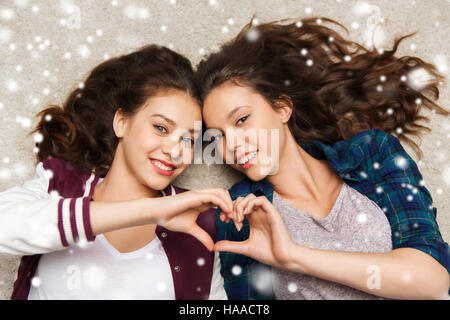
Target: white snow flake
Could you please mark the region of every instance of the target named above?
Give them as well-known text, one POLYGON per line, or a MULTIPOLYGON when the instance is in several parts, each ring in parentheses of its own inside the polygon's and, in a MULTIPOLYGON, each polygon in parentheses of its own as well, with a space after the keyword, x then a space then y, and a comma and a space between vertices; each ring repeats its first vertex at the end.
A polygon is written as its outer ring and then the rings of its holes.
POLYGON ((401 156, 399 156, 395 158, 395 163, 399 168, 404 169, 408 166, 408 161, 406 160, 407 159, 401 156))
POLYGON ((238 265, 234 265, 231 270, 232 274, 236 276, 240 275, 242 272, 242 267, 238 265))
POLYGON ((272 275, 271 271, 260 267, 255 270, 251 275, 251 279, 250 280, 253 287, 257 290, 262 293, 268 293, 272 291, 272 275))
POLYGON ((14 19, 15 17, 15 13, 12 9, 8 8, 4 8, 0 10, 0 16, 3 20, 8 21, 10 21, 14 19))
POLYGON ((82 58, 86 58, 90 56, 91 52, 88 46, 86 45, 82 45, 77 48, 77 52, 82 58))
POLYGON ((41 279, 38 277, 33 277, 31 281, 31 285, 34 287, 39 287, 42 283, 41 279))
POLYGON ((251 28, 251 29, 247 31, 246 35, 246 39, 251 42, 254 42, 258 40, 260 36, 260 35, 259 31, 255 28, 251 28))
POLYGON ((288 284, 288 291, 292 293, 295 293, 297 290, 298 289, 297 284, 291 282, 291 283, 288 284))
POLYGON ((1 27, 0 30, 0 43, 6 43, 10 41, 13 36, 13 33, 9 28, 5 27, 1 27))
POLYGON ((449 167, 445 168, 442 174, 442 178, 444 182, 448 185, 450 185, 450 165, 449 167))
POLYGON ((197 260, 197 264, 198 266, 202 266, 205 265, 205 259, 203 258, 198 258, 197 260))
POLYGON ((103 287, 105 283, 106 279, 106 277, 105 273, 100 267, 93 265, 88 268, 88 270, 83 273, 84 281, 85 284, 93 289, 99 289, 103 287))
POLYGON ((17 92, 19 89, 20 88, 18 82, 12 79, 10 79, 5 82, 5 87, 11 92, 17 92))
POLYGON ((409 86, 413 89, 419 91, 421 90, 428 85, 433 78, 429 72, 423 68, 416 68, 414 69, 408 73, 407 80, 409 86))
POLYGON ((359 223, 366 223, 368 219, 366 214, 364 213, 360 213, 357 217, 358 224, 359 223))
POLYGON ((167 290, 167 284, 164 282, 158 282, 157 285, 157 289, 159 292, 163 292, 167 290))
POLYGON ((126 17, 130 19, 137 20, 135 19, 143 20, 149 18, 150 14, 148 8, 142 7, 138 7, 133 5, 129 5, 125 7, 123 12, 126 17))

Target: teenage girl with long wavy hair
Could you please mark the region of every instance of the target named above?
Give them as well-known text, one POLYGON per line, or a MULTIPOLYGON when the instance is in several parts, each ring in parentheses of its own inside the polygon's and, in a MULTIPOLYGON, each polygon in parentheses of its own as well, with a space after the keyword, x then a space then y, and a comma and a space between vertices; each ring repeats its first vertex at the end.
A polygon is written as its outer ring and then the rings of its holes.
POLYGON ((193 70, 188 59, 165 47, 149 45, 134 52, 107 60, 94 68, 82 85, 70 94, 62 107, 52 105, 39 113, 40 120, 34 132, 39 135, 36 172, 35 177, 23 184, 0 193, 0 254, 23 256, 11 299, 226 299, 218 269, 218 259, 212 251, 216 234, 216 225, 211 207, 231 208, 231 200, 224 189, 190 190, 174 187, 171 182, 187 168, 193 156, 193 143, 198 135, 194 122, 201 122, 201 112, 193 81, 193 70))
POLYGON ((424 108, 448 117, 449 112, 434 102, 438 96, 441 77, 434 66, 416 57, 396 57, 397 47, 405 37, 396 40, 391 50, 367 49, 357 43, 344 39, 331 25, 340 25, 326 18, 308 18, 297 20, 285 20, 255 25, 251 22, 234 38, 199 63, 196 77, 201 89, 204 122, 208 128, 216 130, 212 134, 224 159, 234 159, 232 167, 248 176, 229 189, 235 205, 232 213, 220 213, 219 240, 214 249, 221 251, 222 271, 229 299, 370 299, 380 297, 407 299, 423 298, 440 299, 446 297, 449 289, 450 252, 448 244, 442 239, 436 220, 436 210, 416 164, 403 148, 398 138, 407 142, 420 154, 420 149, 412 139, 427 129, 420 121, 428 119, 419 112, 424 108), (279 132, 278 141, 251 139, 246 131, 279 132), (418 86, 413 80, 414 72, 428 75, 427 82, 418 86), (280 157, 270 157, 275 149, 280 157))

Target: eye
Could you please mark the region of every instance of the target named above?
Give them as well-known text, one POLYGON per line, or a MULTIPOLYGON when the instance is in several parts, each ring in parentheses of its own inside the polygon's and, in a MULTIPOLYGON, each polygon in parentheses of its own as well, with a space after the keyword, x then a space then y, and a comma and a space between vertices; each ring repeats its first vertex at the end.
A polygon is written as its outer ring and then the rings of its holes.
POLYGON ((159 131, 159 132, 166 133, 169 131, 163 126, 159 125, 154 124, 156 125, 153 125, 155 129, 159 131))
POLYGON ((183 137, 181 138, 182 142, 187 143, 193 145, 194 143, 194 139, 189 137, 183 137))
POLYGON ((224 137, 223 133, 218 133, 218 134, 214 136, 214 141, 217 141, 223 138, 224 137))
POLYGON ((242 117, 237 120, 236 125, 242 124, 242 123, 246 121, 249 116, 250 115, 245 115, 247 116, 242 117))

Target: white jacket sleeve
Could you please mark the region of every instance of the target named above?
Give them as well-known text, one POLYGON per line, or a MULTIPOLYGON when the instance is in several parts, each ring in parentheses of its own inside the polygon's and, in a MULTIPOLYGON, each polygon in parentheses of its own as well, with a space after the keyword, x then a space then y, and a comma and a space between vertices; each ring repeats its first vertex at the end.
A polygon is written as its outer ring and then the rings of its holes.
POLYGON ((89 197, 71 198, 62 198, 57 193, 48 194, 48 188, 52 173, 44 169, 42 161, 36 167, 35 176, 30 180, 26 181, 23 185, 14 187, 0 193, 0 255, 11 255, 18 256, 40 254, 61 250, 79 241, 92 240, 93 236, 90 232, 90 224, 86 227, 86 219, 89 219, 89 197))
POLYGON ((210 291, 209 300, 227 300, 228 298, 226 292, 224 288, 224 282, 223 278, 220 273, 221 265, 219 256, 219 252, 215 251, 214 261, 213 272, 210 291))

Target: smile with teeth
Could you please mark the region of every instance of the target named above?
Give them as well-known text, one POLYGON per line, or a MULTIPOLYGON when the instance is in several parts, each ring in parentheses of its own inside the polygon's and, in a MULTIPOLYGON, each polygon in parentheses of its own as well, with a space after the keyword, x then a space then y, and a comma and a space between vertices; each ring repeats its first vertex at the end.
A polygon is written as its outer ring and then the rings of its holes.
POLYGON ((152 163, 157 167, 162 170, 167 171, 172 171, 175 170, 171 167, 165 165, 159 161, 155 160, 152 160, 152 163))
POLYGON ((257 153, 255 152, 253 152, 243 157, 239 160, 239 164, 243 165, 245 164, 256 156, 257 153))

